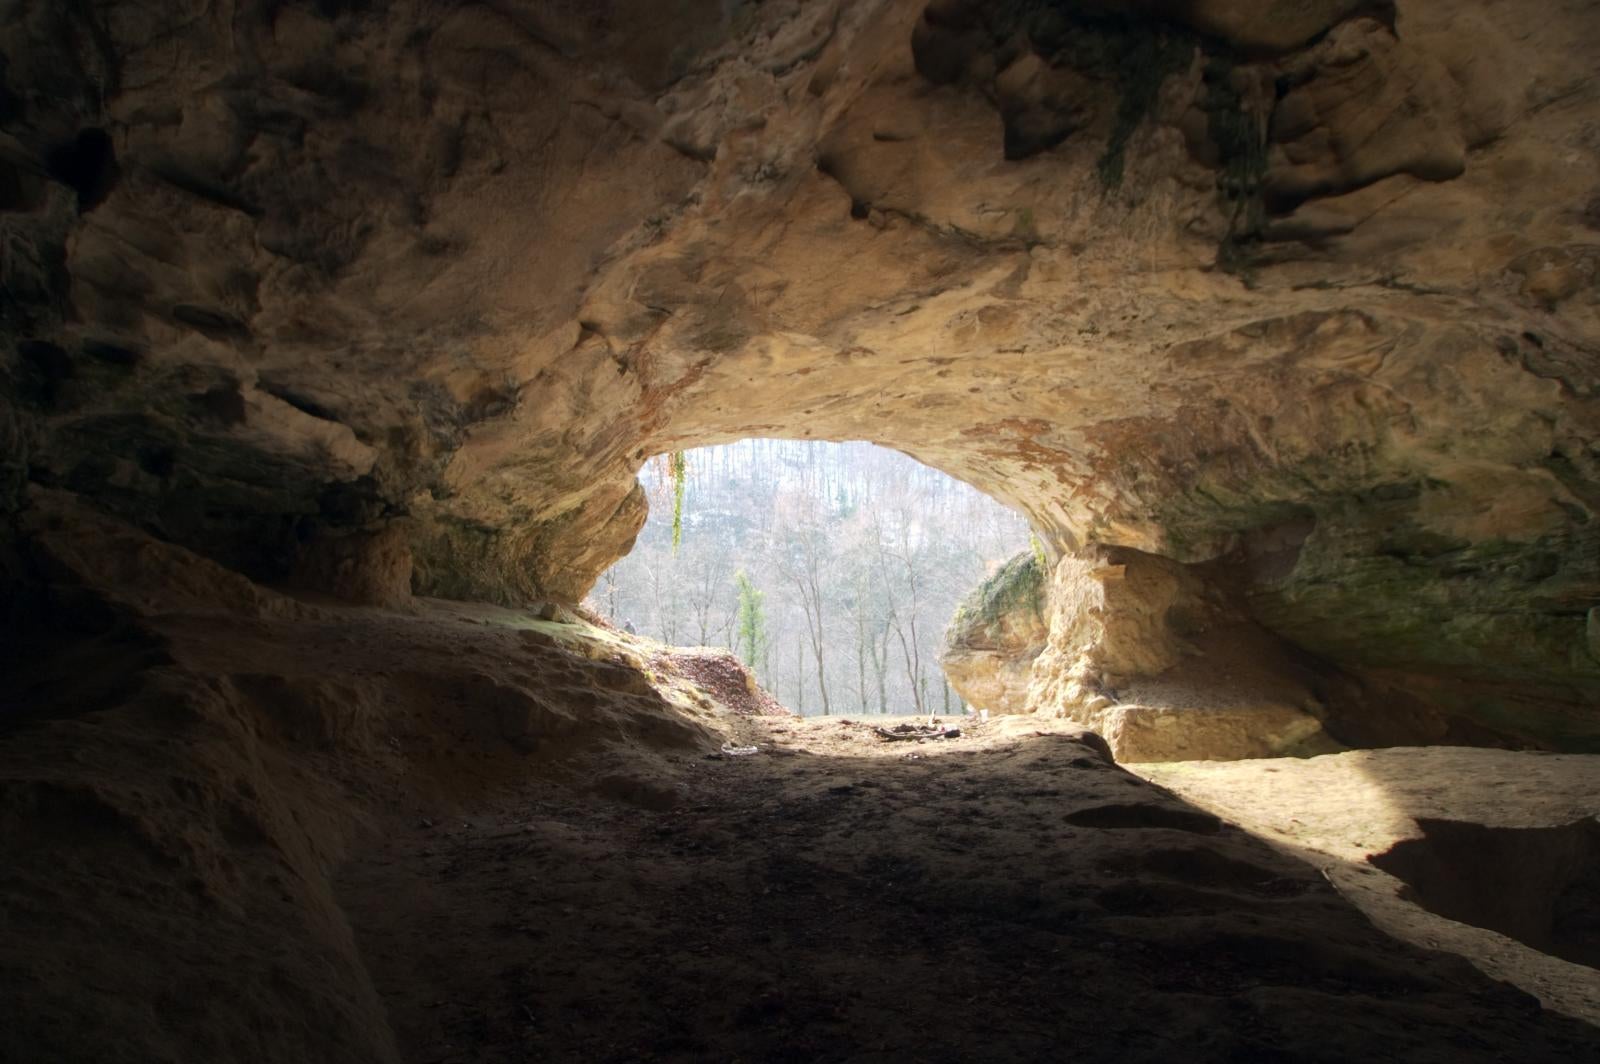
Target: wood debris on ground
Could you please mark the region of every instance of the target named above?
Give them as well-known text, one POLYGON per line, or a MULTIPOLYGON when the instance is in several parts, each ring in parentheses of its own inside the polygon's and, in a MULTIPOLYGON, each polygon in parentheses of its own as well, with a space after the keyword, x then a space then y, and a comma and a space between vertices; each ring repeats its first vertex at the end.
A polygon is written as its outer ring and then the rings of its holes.
POLYGON ((881 740, 894 742, 956 739, 962 736, 961 728, 938 725, 915 725, 907 723, 891 728, 876 727, 872 730, 881 740))

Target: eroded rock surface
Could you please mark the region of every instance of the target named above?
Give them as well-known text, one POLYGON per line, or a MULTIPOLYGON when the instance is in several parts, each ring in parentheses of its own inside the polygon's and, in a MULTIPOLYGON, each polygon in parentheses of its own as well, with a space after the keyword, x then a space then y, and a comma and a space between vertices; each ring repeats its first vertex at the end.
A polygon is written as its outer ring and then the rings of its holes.
POLYGON ((1592 1052, 1600 1033, 1474 971, 1462 960, 1382 936, 1313 869, 1123 772, 1078 728, 1017 737, 1011 715, 905 757, 905 744, 880 742, 866 722, 753 718, 743 734, 763 755, 688 763, 657 778, 682 792, 671 808, 640 811, 636 782, 587 803, 536 784, 447 831, 400 820, 341 875, 338 888, 409 1060, 428 1061, 445 1052, 488 1062, 522 1053, 531 1039, 553 1059, 772 1059, 891 1062, 912 1053, 929 1061, 1060 1059, 1064 1041, 1078 1061, 1342 1060, 1375 1054, 1411 1061, 1546 1059, 1592 1052), (956 1006, 929 1010, 907 1027, 906 984, 936 984, 956 1006), (1459 1008, 1472 1015, 1471 1037, 1462 1037, 1459 1008))
MULTIPOLYGON (((653 4, 614 0, 601 4, 13 4, 5 11, 0 206, 6 267, 0 500, 16 511, 26 480, 64 490, 258 578, 334 568, 301 555, 403 522, 418 592, 499 600, 576 599, 637 531, 645 510, 633 474, 652 452, 758 434, 870 439, 903 449, 1027 511, 1054 556, 1115 547, 1232 568, 1253 619, 1300 648, 1407 691, 1502 742, 1581 748, 1596 743, 1600 672, 1588 619, 1600 585, 1596 125, 1600 34, 1592 6, 1443 2, 1274 4, 1267 0, 1119 6, 906 1, 653 4)), ((394 567, 351 588, 356 597, 401 598, 394 567)))
POLYGON ((1536 994, 1548 1008, 1600 1025, 1600 970, 1594 966, 1595 841, 1600 803, 1594 784, 1600 765, 1597 757, 1444 747, 1355 751, 1311 758, 1137 765, 1133 771, 1280 846, 1316 862, 1331 882, 1386 932, 1418 944, 1462 954, 1486 973, 1536 994))
POLYGON ((537 621, 521 611, 431 601, 403 611, 305 603, 265 589, 194 554, 51 498, 32 508, 31 561, 41 576, 27 631, 0 648, 0 850, 0 993, 18 1006, 0 1030, 0 1056, 7 1060, 394 1061, 401 1052, 329 881, 353 840, 402 803, 424 801, 434 810, 471 807, 486 794, 527 779, 581 781, 624 771, 652 758, 714 750, 721 738, 717 696, 678 676, 652 681, 640 652, 592 625, 537 621))
MULTIPOLYGON (((1028 709, 1075 719, 1105 736, 1120 761, 1156 761, 1243 758, 1335 748, 1327 730, 1346 715, 1365 716, 1360 686, 1260 628, 1209 572, 1125 547, 1083 551, 1058 562, 1050 595, 1053 612, 1047 644, 1033 661, 1028 709)), ((1399 729, 1401 715, 1392 708, 1382 716, 1399 729)))
POLYGON ((969 705, 996 713, 1025 713, 1034 664, 1049 636, 1047 562, 1041 553, 1024 552, 1010 559, 961 603, 950 623, 938 662, 952 685, 969 705))
POLYGON ((1004 1053, 1033 1060, 1058 1052, 1063 1024, 1077 1031, 1084 1059, 1233 1059, 1262 1052, 1382 1044, 1414 1059, 1496 1059, 1511 1050, 1577 1060, 1598 1036, 1448 957, 1386 939, 1311 870, 1117 768, 1098 738, 1056 721, 1024 740, 996 721, 914 759, 865 724, 764 714, 732 658, 675 653, 561 611, 561 620, 480 604, 421 599, 400 610, 286 596, 55 495, 29 508, 35 618, 26 644, 0 647, 9 683, 0 706, 0 992, 20 1006, 0 1029, 0 1054, 9 1060, 427 1061, 444 1051, 490 1061, 528 1050, 568 1059, 789 1054, 841 1061, 903 1032, 904 979, 956 978, 951 992, 989 1007, 937 1011, 930 1037, 953 1056, 982 1055, 1004 1010, 1004 1053), (1050 988, 1097 973, 1126 999, 1160 1003, 1163 1025, 1121 1012, 1116 1038, 1101 1038, 1109 1011, 1098 995, 1077 994, 1036 1022, 1050 988), (1472 1046, 1445 1046, 1465 1009, 1475 1017, 1472 1046), (786 964, 837 976, 821 984, 782 978, 786 964), (728 741, 759 744, 753 758, 715 754, 728 741))

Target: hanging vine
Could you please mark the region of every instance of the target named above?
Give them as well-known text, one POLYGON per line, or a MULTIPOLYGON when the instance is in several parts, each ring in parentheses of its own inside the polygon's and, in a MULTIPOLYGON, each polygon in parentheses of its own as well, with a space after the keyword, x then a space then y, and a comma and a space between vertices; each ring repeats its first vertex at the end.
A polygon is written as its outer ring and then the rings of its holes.
POLYGON ((685 452, 679 450, 671 453, 669 461, 669 472, 672 480, 673 490, 672 548, 675 554, 680 545, 682 537, 682 522, 684 505, 687 464, 685 452))

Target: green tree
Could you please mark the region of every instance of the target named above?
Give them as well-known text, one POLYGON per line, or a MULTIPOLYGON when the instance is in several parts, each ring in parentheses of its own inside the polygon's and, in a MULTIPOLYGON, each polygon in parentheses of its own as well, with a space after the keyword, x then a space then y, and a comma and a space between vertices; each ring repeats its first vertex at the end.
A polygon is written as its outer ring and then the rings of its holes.
POLYGON ((750 579, 745 571, 741 569, 734 574, 738 601, 735 625, 735 649, 745 663, 754 669, 764 658, 768 640, 764 607, 765 593, 758 589, 750 579))

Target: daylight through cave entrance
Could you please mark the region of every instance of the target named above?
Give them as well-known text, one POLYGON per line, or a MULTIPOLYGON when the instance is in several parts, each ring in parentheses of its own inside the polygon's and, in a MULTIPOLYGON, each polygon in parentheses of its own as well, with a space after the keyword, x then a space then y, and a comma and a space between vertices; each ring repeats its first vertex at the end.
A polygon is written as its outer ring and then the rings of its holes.
POLYGON ((871 444, 752 439, 683 452, 680 474, 672 454, 653 459, 641 476, 651 501, 651 515, 631 553, 605 573, 592 593, 592 606, 618 626, 670 645, 710 645, 734 650, 781 703, 801 714, 961 714, 965 706, 938 664, 947 626, 969 595, 1018 556, 1032 557, 1028 525, 1019 515, 971 487, 900 453, 871 444))

